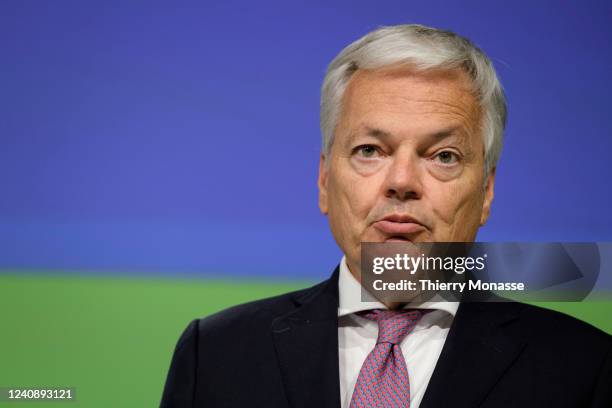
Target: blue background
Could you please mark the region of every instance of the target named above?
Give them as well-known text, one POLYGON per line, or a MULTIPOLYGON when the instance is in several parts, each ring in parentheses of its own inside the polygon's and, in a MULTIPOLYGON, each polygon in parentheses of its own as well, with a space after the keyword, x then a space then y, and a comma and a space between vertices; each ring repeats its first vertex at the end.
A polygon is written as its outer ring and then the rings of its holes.
POLYGON ((381 24, 418 23, 453 30, 471 39, 492 57, 508 96, 509 116, 505 145, 498 171, 491 221, 479 232, 480 241, 610 241, 612 236, 611 187, 612 122, 610 118, 612 13, 611 2, 391 1, 375 3, 368 1, 253 2, 241 1, 160 2, 2 1, 0 16, 0 264, 2 270, 95 273, 234 275, 280 276, 319 279, 327 276, 341 256, 318 209, 316 183, 320 138, 318 123, 319 90, 326 66, 343 47, 381 24))

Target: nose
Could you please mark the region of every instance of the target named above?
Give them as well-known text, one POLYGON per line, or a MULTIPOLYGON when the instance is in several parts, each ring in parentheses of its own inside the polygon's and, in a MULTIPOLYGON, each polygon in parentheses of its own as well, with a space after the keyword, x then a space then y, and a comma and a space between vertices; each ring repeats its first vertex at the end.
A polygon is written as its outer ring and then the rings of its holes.
POLYGON ((418 158, 415 152, 396 152, 389 167, 385 178, 384 185, 385 196, 388 198, 403 201, 421 198, 423 190, 422 176, 422 172, 418 164, 418 158))

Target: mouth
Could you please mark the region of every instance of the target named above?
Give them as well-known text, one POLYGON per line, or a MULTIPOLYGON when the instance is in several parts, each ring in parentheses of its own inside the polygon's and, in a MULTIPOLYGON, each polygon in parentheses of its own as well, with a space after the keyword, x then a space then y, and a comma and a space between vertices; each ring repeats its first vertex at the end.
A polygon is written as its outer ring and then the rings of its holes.
POLYGON ((407 215, 394 214, 386 217, 374 223, 372 226, 384 234, 386 242, 402 242, 411 241, 415 234, 425 231, 426 227, 416 219, 407 215))
POLYGON ((388 238, 385 239, 384 242, 412 242, 411 240, 407 238, 402 236, 396 235, 397 236, 392 236, 388 238))

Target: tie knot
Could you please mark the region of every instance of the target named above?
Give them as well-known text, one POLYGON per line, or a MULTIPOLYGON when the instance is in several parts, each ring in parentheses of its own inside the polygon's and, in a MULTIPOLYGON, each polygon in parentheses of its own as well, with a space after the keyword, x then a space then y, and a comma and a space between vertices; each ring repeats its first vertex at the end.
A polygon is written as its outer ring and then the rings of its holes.
POLYGON ((404 310, 389 310, 375 309, 359 313, 357 313, 361 316, 378 323, 379 330, 377 343, 386 343, 399 344, 412 330, 424 313, 419 310, 410 309, 404 310))

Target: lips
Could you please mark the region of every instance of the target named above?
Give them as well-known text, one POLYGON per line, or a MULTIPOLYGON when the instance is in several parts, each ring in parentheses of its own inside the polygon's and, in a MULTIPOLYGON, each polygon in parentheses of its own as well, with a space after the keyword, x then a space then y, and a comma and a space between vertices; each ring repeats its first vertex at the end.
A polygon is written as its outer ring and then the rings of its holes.
POLYGON ((417 220, 410 216, 406 215, 390 215, 373 224, 374 227, 385 234, 391 236, 403 236, 423 231, 427 228, 417 220))

